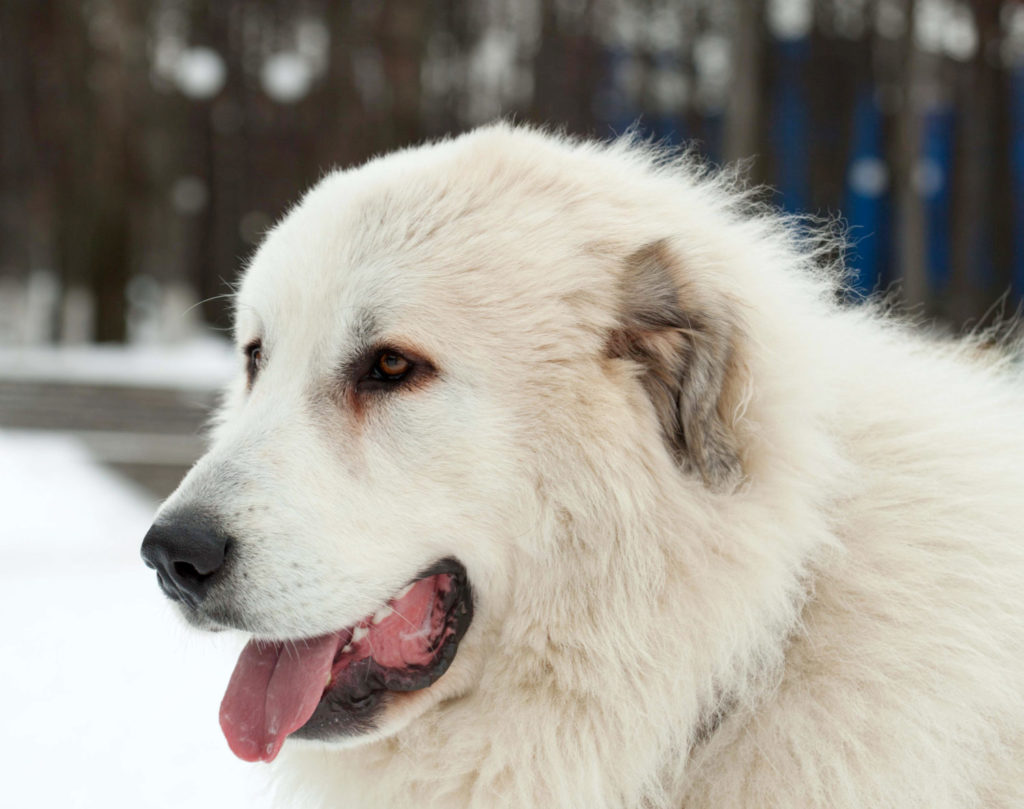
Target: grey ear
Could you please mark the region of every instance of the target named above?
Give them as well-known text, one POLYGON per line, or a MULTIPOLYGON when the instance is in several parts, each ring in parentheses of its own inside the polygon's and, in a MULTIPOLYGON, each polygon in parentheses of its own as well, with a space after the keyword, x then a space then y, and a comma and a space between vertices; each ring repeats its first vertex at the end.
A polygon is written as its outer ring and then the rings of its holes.
POLYGON ((621 325, 608 342, 610 355, 635 361, 643 367, 642 381, 653 404, 667 444, 681 466, 700 474, 708 486, 718 490, 730 490, 742 479, 743 473, 735 424, 735 395, 740 387, 735 346, 738 335, 735 313, 730 313, 724 303, 711 301, 706 291, 701 295, 695 285, 685 283, 665 240, 647 245, 628 258, 621 283, 621 325))

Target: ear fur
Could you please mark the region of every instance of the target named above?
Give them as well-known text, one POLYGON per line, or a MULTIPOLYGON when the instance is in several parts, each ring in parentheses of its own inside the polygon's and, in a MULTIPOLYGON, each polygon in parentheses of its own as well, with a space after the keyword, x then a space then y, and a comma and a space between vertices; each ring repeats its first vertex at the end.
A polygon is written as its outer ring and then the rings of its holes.
POLYGON ((709 301, 707 292, 690 289, 663 239, 643 247, 628 258, 621 282, 621 325, 612 335, 608 343, 610 355, 635 361, 643 367, 641 379, 652 402, 668 447, 683 468, 699 473, 710 488, 729 491, 744 477, 735 425, 740 383, 736 344, 739 331, 734 313, 722 302, 709 301))

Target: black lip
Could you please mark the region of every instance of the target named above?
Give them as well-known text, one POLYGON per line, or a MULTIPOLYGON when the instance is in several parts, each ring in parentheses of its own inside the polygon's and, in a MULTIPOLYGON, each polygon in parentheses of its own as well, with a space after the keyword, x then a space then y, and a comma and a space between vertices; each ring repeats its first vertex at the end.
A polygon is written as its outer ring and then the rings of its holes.
POLYGON ((473 615, 473 594, 465 567, 457 559, 449 557, 434 564, 413 578, 413 582, 443 574, 453 576, 454 586, 445 598, 446 621, 455 629, 437 651, 430 665, 422 667, 412 667, 398 671, 382 667, 369 657, 353 663, 345 683, 326 692, 309 720, 291 735, 300 738, 324 740, 361 734, 374 729, 377 718, 396 693, 420 690, 433 684, 446 672, 454 659, 460 642, 471 624, 473 615))

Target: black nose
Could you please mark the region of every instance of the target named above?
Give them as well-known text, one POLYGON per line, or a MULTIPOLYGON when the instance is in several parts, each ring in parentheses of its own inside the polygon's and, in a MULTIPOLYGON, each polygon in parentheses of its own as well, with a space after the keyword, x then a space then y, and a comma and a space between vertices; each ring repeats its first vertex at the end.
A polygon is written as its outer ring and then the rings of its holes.
POLYGON ((193 512, 167 515, 152 526, 147 533, 142 544, 141 555, 146 564, 157 571, 159 584, 167 596, 196 608, 205 597, 218 571, 223 567, 229 544, 229 537, 210 516, 193 512))

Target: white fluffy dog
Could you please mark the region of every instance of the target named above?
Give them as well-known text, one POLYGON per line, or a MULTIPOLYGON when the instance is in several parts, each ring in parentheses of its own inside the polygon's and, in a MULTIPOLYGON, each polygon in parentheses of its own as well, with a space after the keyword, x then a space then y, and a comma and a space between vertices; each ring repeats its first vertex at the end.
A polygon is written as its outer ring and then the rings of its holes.
POLYGON ((211 447, 164 506, 142 547, 164 590, 197 627, 239 629, 251 636, 225 694, 220 720, 232 750, 245 759, 276 762, 283 797, 302 807, 578 807, 585 809, 1024 807, 1024 398, 1008 350, 921 336, 870 307, 837 303, 838 272, 820 267, 821 246, 744 200, 726 180, 632 142, 593 145, 499 124, 448 141, 388 156, 323 179, 273 230, 248 268, 237 299, 236 339, 245 369, 222 410, 211 447))

